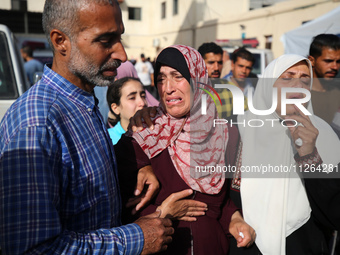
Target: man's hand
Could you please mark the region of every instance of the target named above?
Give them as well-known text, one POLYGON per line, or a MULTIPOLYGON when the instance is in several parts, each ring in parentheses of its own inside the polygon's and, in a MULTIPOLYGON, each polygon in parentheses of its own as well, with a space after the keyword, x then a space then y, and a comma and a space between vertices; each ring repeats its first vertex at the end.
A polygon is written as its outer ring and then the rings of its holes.
POLYGON ((136 197, 129 199, 128 204, 127 202, 126 207, 130 207, 136 205, 136 207, 132 210, 132 214, 134 214, 148 203, 150 202, 153 197, 157 194, 159 190, 159 186, 160 186, 157 178, 154 173, 152 168, 151 165, 149 165, 142 168, 138 171, 137 179, 137 183, 135 191, 135 195, 136 197))
POLYGON ((141 255, 150 254, 166 250, 169 243, 171 243, 172 239, 171 235, 174 233, 174 229, 172 227, 172 223, 170 219, 163 219, 159 218, 160 214, 160 211, 157 211, 149 215, 139 218, 135 223, 139 225, 143 231, 144 237, 144 245, 141 255))
POLYGON ((143 129, 142 123, 142 119, 144 119, 145 123, 152 131, 154 127, 151 119, 151 118, 156 116, 157 111, 157 107, 145 107, 140 110, 137 111, 134 116, 130 118, 130 122, 128 128, 129 129, 130 129, 134 132, 139 131, 143 129))
POLYGON ((182 199, 186 197, 193 194, 193 190, 188 189, 178 192, 174 193, 167 197, 157 209, 161 210, 160 218, 174 218, 178 220, 189 221, 197 221, 196 216, 200 216, 205 215, 205 213, 208 209, 206 204, 202 202, 189 199, 182 199))
POLYGON ((245 222, 242 216, 241 216, 240 212, 237 211, 232 215, 231 220, 229 227, 229 232, 233 235, 237 242, 237 247, 248 247, 252 245, 254 243, 256 236, 255 230, 245 222))

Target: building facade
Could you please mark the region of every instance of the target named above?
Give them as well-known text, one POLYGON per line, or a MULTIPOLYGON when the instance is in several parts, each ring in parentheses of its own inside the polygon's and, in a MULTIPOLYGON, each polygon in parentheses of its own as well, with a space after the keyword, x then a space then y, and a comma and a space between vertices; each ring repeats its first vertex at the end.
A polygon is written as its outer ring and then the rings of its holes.
MULTIPOLYGON (((174 44, 185 44, 197 48, 204 42, 216 41, 221 44, 230 44, 236 46, 242 44, 247 40, 258 44, 257 48, 271 48, 275 58, 284 53, 284 49, 280 37, 286 32, 293 29, 330 11, 340 5, 340 0, 146 0, 119 0, 125 26, 125 33, 122 37, 129 59, 138 59, 141 53, 153 59, 162 48, 174 44)), ((42 36, 41 19, 41 14, 45 0, 0 0, 0 23, 8 25, 13 32, 19 35, 33 35, 37 37, 42 36), (16 11, 16 15, 10 14, 16 11)))
POLYGON ((284 53, 284 48, 280 39, 283 34, 334 9, 340 5, 340 0, 219 0, 150 0, 146 1, 136 0, 125 0, 121 5, 126 32, 123 38, 129 58, 137 59, 142 51, 146 56, 155 57, 162 48, 174 44, 185 44, 197 48, 203 43, 214 41, 221 44, 227 44, 236 46, 241 45, 246 39, 258 41, 258 48, 267 48, 272 49, 275 58, 284 53))

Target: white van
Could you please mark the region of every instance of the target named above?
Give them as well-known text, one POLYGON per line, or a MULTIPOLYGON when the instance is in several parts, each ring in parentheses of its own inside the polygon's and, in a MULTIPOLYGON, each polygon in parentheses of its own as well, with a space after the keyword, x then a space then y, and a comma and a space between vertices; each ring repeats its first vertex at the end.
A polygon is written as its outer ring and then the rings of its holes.
MULTIPOLYGON (((274 59, 272 51, 268 49, 261 49, 249 48, 245 48, 254 55, 255 59, 255 64, 254 64, 252 72, 254 73, 260 78, 262 77, 264 70, 269 63, 274 59)), ((236 48, 222 47, 222 48, 228 52, 231 58, 232 53, 236 50, 236 48)))
POLYGON ((12 103, 27 90, 28 90, 30 86, 24 71, 23 64, 23 60, 15 42, 14 36, 7 26, 0 24, 0 90, 0 120, 2 119, 5 113, 12 103))

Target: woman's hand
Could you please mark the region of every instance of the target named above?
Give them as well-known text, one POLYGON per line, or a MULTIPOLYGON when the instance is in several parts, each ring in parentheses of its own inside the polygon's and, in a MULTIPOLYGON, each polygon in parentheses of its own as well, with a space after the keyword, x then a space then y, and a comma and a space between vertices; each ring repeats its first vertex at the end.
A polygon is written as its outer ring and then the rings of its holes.
POLYGON ((182 191, 171 194, 168 198, 166 198, 160 206, 158 206, 157 210, 161 210, 160 218, 174 218, 178 220, 189 221, 197 221, 196 217, 199 216, 205 215, 205 213, 208 209, 206 204, 202 202, 189 199, 182 199, 189 196, 193 194, 193 190, 188 189, 182 191))
POLYGON ((307 155, 312 153, 315 147, 317 137, 319 133, 312 123, 309 117, 304 114, 298 107, 294 106, 299 114, 300 115, 292 115, 286 116, 286 119, 292 119, 302 124, 294 127, 293 126, 289 127, 288 127, 290 131, 296 149, 299 154, 300 157, 307 155), (295 141, 299 140, 297 139, 301 139, 301 143, 295 141))
POLYGON ((129 199, 127 205, 126 203, 126 207, 137 206, 132 210, 132 214, 134 214, 148 203, 149 203, 154 196, 158 193, 159 189, 160 186, 157 178, 154 173, 152 168, 151 165, 149 165, 142 168, 138 171, 136 188, 135 191, 135 197, 129 199))
POLYGON ((256 236, 255 230, 249 225, 245 222, 242 216, 239 211, 237 211, 232 215, 231 220, 229 227, 229 232, 233 235, 237 242, 237 247, 248 247, 252 245, 254 243, 256 236))

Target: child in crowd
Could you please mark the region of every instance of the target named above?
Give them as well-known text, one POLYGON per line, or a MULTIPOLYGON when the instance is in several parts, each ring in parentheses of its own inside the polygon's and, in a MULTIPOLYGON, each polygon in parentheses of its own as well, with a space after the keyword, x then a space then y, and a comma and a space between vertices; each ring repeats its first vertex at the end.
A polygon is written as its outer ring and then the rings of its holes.
POLYGON ((121 137, 121 135, 125 133, 129 124, 129 120, 135 113, 137 111, 147 106, 145 90, 143 86, 138 78, 129 77, 125 77, 115 81, 108 89, 107 94, 107 101, 111 112, 115 117, 115 119, 108 118, 109 124, 113 127, 108 129, 108 131, 114 145, 118 142, 121 137))

